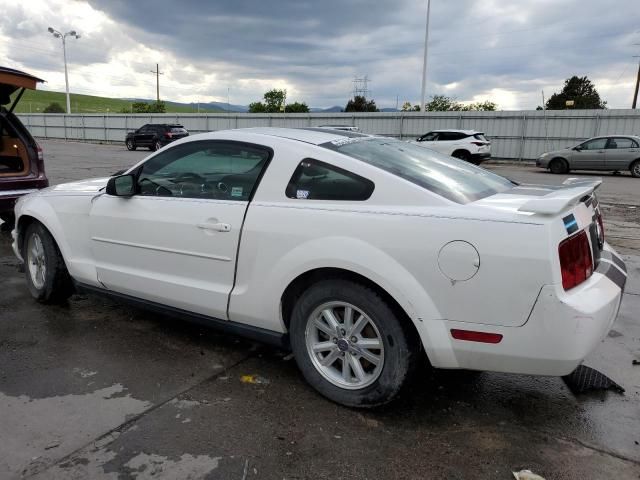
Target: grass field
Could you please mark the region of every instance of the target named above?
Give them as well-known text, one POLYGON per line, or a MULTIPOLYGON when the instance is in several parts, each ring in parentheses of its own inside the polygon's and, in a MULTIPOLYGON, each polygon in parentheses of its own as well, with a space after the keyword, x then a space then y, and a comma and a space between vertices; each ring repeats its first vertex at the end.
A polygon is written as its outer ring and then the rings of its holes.
MULTIPOLYGON (((70 94, 71 113, 120 113, 125 109, 130 112, 132 101, 128 100, 76 94, 70 94)), ((40 112, 52 102, 57 102, 65 109, 66 103, 65 93, 41 90, 27 90, 16 107, 15 113, 36 113, 40 112)), ((166 102, 166 107, 167 113, 193 113, 197 112, 197 108, 190 105, 166 102)), ((199 112, 207 112, 211 113, 222 112, 222 110, 210 108, 205 109, 202 105, 199 112)))

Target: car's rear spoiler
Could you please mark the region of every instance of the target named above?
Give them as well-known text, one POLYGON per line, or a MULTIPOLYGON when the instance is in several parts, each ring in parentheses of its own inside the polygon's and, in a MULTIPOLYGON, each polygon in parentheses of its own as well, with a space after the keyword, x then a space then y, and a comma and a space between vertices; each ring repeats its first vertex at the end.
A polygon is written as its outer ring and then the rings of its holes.
POLYGON ((521 206, 518 210, 522 212, 527 212, 548 215, 554 215, 560 213, 565 210, 570 206, 575 205, 583 199, 593 193, 602 183, 602 179, 596 179, 592 180, 588 179, 570 178, 563 183, 566 187, 554 191, 544 196, 530 200, 521 206))

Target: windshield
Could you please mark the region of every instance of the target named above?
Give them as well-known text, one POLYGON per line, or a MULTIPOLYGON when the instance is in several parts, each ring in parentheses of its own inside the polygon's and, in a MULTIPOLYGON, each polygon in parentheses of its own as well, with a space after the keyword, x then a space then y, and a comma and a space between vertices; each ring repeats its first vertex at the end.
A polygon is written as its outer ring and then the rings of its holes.
POLYGON ((464 204, 513 188, 513 183, 505 178, 463 161, 440 154, 424 147, 389 138, 362 138, 343 139, 326 143, 320 146, 334 150, 362 161, 396 175, 452 201, 464 204))

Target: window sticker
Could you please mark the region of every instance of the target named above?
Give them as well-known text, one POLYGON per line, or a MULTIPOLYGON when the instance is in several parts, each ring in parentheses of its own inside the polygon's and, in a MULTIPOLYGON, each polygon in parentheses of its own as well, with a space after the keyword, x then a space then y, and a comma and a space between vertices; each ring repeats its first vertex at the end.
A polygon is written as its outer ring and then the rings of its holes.
POLYGON ((241 187, 232 187, 231 192, 231 196, 234 197, 242 197, 243 193, 243 188, 241 187))
POLYGON ((296 194, 296 198, 299 199, 307 199, 309 195, 310 192, 307 190, 297 190, 296 194))

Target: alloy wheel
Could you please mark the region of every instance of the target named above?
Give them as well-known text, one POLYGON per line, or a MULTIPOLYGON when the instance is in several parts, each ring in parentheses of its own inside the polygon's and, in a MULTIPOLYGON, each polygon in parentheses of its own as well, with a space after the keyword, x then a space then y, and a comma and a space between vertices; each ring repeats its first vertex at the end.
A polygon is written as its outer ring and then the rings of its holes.
POLYGON ((36 289, 40 290, 44 287, 46 275, 46 256, 43 244, 40 237, 36 232, 29 237, 27 248, 27 262, 31 280, 36 289))
POLYGON ((361 389, 375 382, 380 375, 384 365, 384 347, 382 337, 376 324, 361 310, 350 303, 339 301, 331 301, 323 304, 316 308, 308 318, 305 333, 307 352, 314 366, 321 375, 332 384, 345 389, 361 389))

